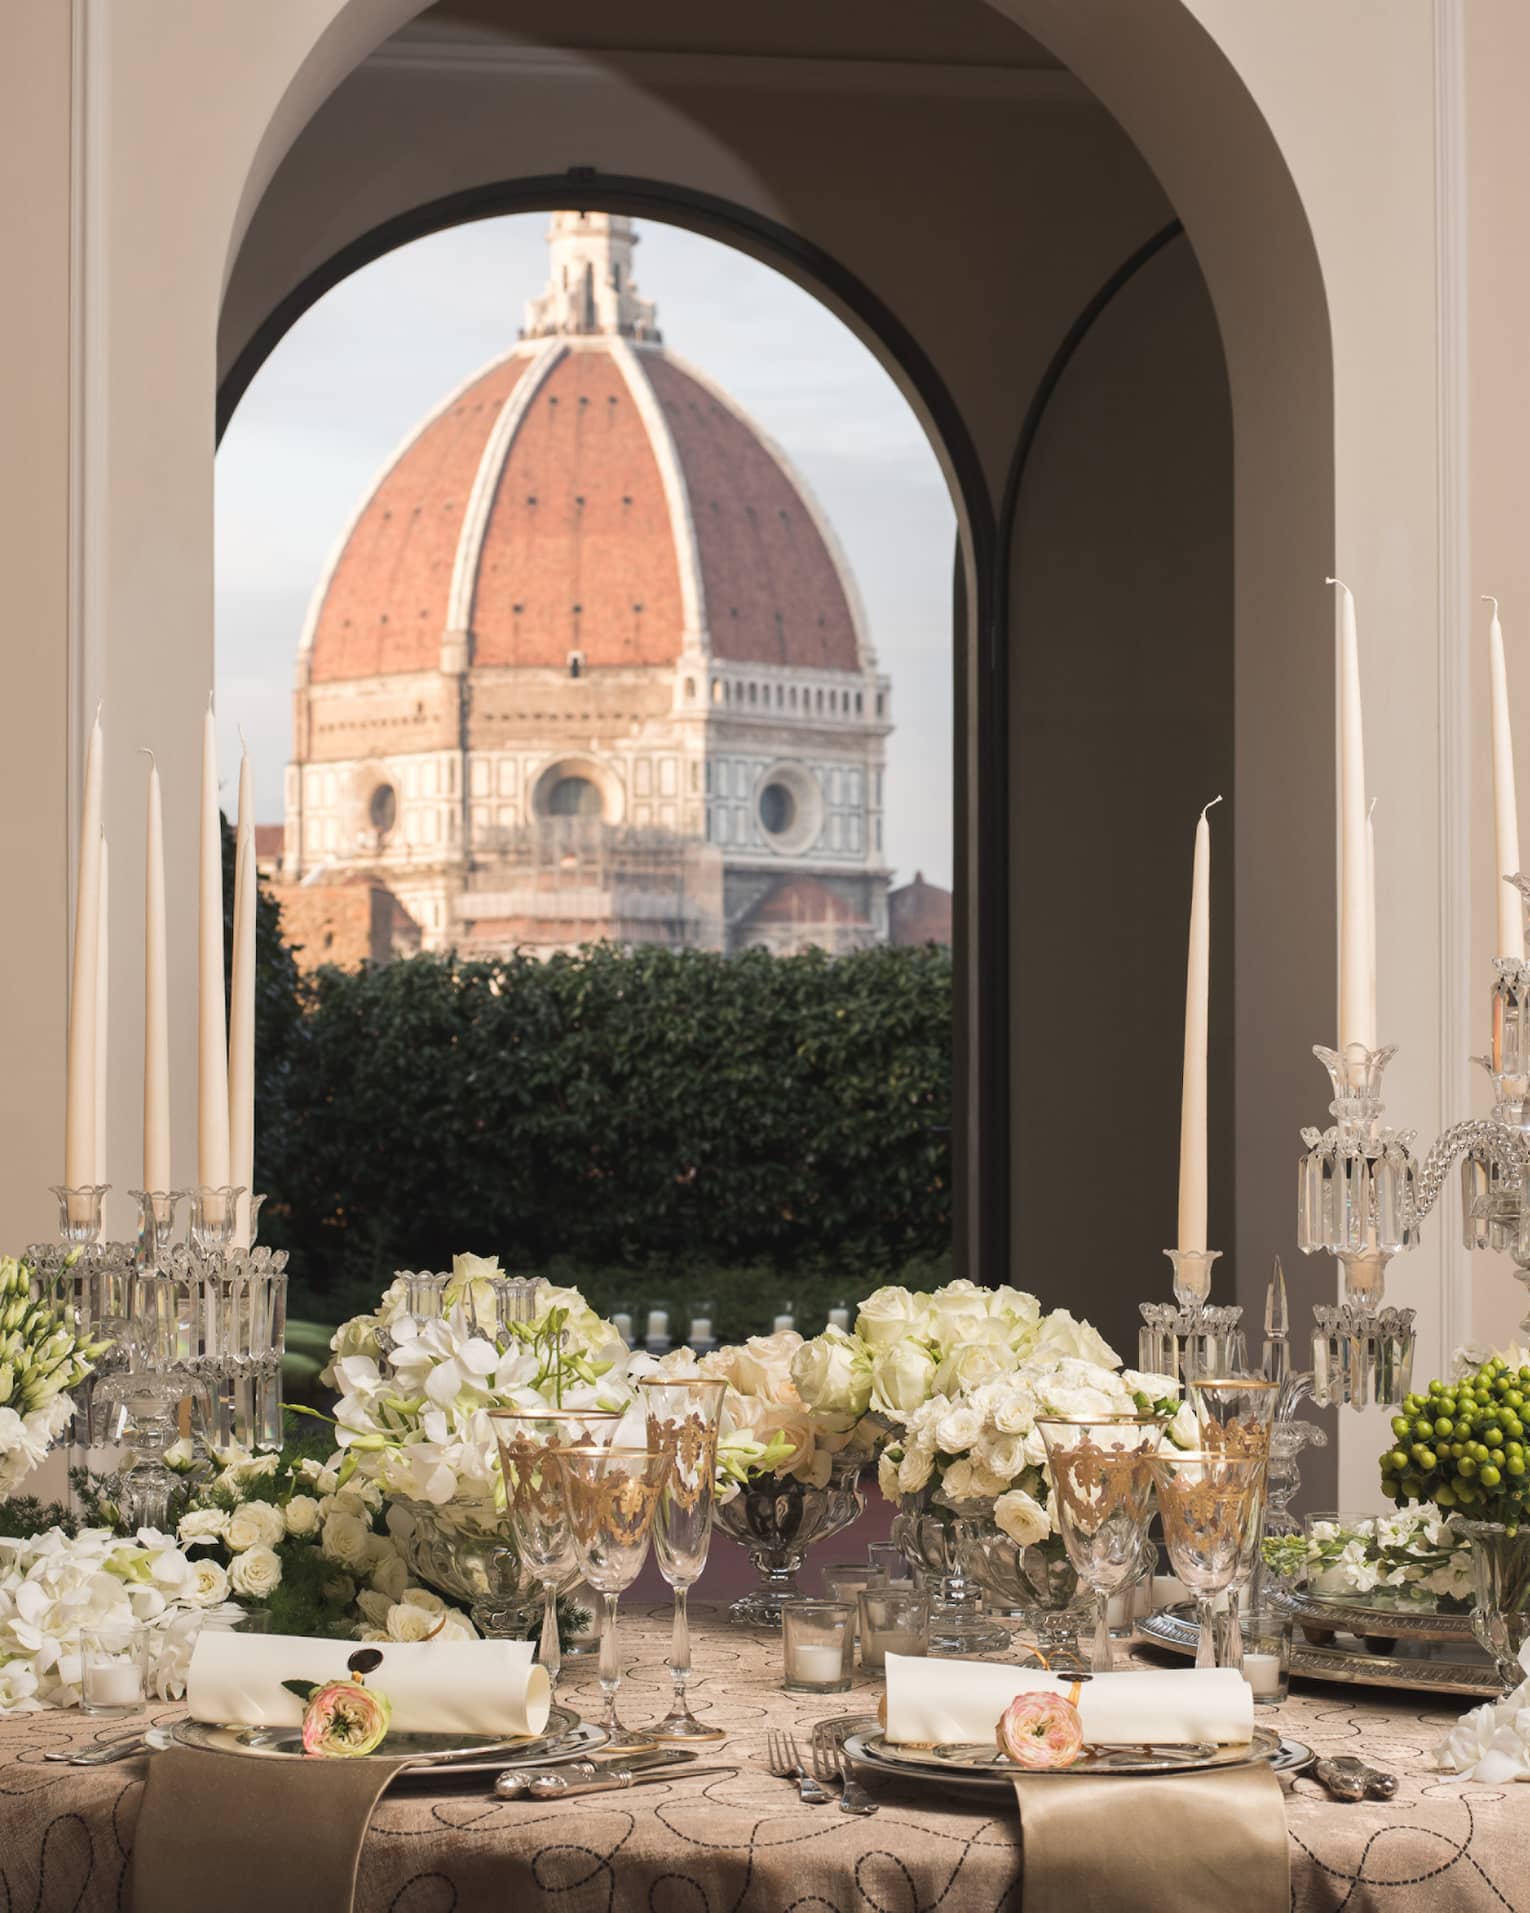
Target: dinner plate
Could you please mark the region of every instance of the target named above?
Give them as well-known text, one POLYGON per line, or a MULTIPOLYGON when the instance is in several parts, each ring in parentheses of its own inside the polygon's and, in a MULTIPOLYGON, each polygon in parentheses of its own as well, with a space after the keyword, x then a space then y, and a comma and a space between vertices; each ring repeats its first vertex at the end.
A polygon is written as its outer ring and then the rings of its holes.
MULTIPOLYGON (((456 1773, 482 1773, 488 1763, 536 1765, 582 1757, 603 1744, 608 1736, 598 1725, 583 1722, 574 1710, 554 1705, 543 1735, 531 1737, 390 1732, 379 1748, 369 1755, 346 1756, 356 1760, 408 1760, 403 1772, 427 1772, 435 1776, 456 1773)), ((194 1750, 267 1759, 313 1759, 302 1748, 300 1727, 215 1724, 183 1717, 170 1728, 176 1744, 194 1750)))
POLYGON ((1271 1730, 1256 1727, 1250 1743, 1219 1746, 1114 1747, 1094 1750, 1068 1768, 1030 1773, 1013 1766, 992 1746, 960 1743, 921 1749, 889 1743, 881 1730, 851 1732, 843 1742, 843 1755, 854 1766, 876 1777, 1005 1796, 1014 1777, 1061 1779, 1080 1777, 1170 1775, 1229 1768, 1267 1761, 1275 1772, 1296 1772, 1313 1762, 1313 1751, 1301 1743, 1283 1740, 1271 1730))

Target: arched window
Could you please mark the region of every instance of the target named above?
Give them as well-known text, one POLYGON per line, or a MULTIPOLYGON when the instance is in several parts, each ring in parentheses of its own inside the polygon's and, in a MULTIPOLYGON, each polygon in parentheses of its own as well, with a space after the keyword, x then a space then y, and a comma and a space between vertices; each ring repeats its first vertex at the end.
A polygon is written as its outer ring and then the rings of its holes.
POLYGON ((397 817, 397 797, 395 787, 389 783, 379 783, 372 792, 368 808, 371 825, 380 839, 388 836, 394 828, 397 817))
POLYGON ((569 774, 559 778, 548 793, 547 812, 549 816, 588 819, 599 819, 603 813, 603 802, 597 785, 591 779, 575 774, 569 774))
POLYGON ((696 690, 695 678, 687 677, 684 682, 684 697, 686 702, 694 702, 696 690))

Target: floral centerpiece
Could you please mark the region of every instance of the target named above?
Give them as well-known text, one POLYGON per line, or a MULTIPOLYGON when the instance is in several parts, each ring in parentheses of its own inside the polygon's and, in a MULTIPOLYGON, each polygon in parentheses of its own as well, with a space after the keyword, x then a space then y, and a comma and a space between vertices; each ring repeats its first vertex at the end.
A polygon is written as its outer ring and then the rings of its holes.
POLYGON ((1417 1510, 1385 1516, 1309 1520, 1305 1533, 1267 1537, 1263 1545, 1264 1560, 1283 1580, 1304 1584, 1310 1594, 1367 1605, 1446 1612, 1467 1612, 1471 1606, 1472 1578, 1470 1549, 1450 1525, 1432 1510, 1417 1510))
POLYGON ((67 1393, 91 1372, 92 1365, 108 1345, 82 1338, 61 1306, 33 1297, 33 1271, 16 1257, 0 1257, 0 1501, 9 1497, 41 1461, 71 1419, 75 1408, 67 1393))

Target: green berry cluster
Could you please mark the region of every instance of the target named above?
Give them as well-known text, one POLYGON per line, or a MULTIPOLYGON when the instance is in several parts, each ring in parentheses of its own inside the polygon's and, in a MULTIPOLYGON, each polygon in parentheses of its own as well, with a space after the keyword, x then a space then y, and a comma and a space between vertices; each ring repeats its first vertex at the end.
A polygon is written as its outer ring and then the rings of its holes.
POLYGON ((1460 1510, 1473 1518, 1502 1523, 1512 1534, 1530 1511, 1530 1366, 1514 1369, 1495 1356, 1474 1373, 1453 1382, 1430 1381, 1425 1395, 1409 1395, 1391 1424, 1396 1445, 1381 1457, 1382 1491, 1399 1505, 1412 1501, 1432 1502, 1445 1511, 1460 1510))

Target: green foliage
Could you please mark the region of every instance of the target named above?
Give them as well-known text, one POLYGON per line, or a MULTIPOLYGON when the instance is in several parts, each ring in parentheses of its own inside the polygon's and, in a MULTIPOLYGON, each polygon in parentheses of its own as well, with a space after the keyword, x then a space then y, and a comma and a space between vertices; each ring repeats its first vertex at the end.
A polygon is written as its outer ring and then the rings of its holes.
POLYGON ((1397 1503, 1431 1502, 1444 1511, 1459 1511, 1475 1519, 1503 1523, 1512 1535, 1530 1513, 1530 1365, 1513 1368, 1496 1355, 1475 1371, 1452 1382, 1431 1381, 1423 1394, 1408 1395, 1391 1424, 1395 1445, 1380 1458, 1382 1492, 1397 1503))
POLYGON ((701 953, 594 946, 574 955, 475 962, 423 957, 356 972, 320 971, 297 1027, 277 1023, 282 1045, 262 1101, 257 1177, 268 1192, 262 1236, 293 1251, 294 1306, 327 1319, 371 1303, 398 1267, 440 1267, 455 1249, 497 1252, 510 1269, 573 1273, 592 1299, 718 1297, 730 1277, 746 1304, 728 1335, 766 1326, 778 1300, 811 1283, 822 1303, 896 1277, 912 1262, 937 1262, 949 1252, 951 962, 946 950, 881 948, 847 956, 701 953))

